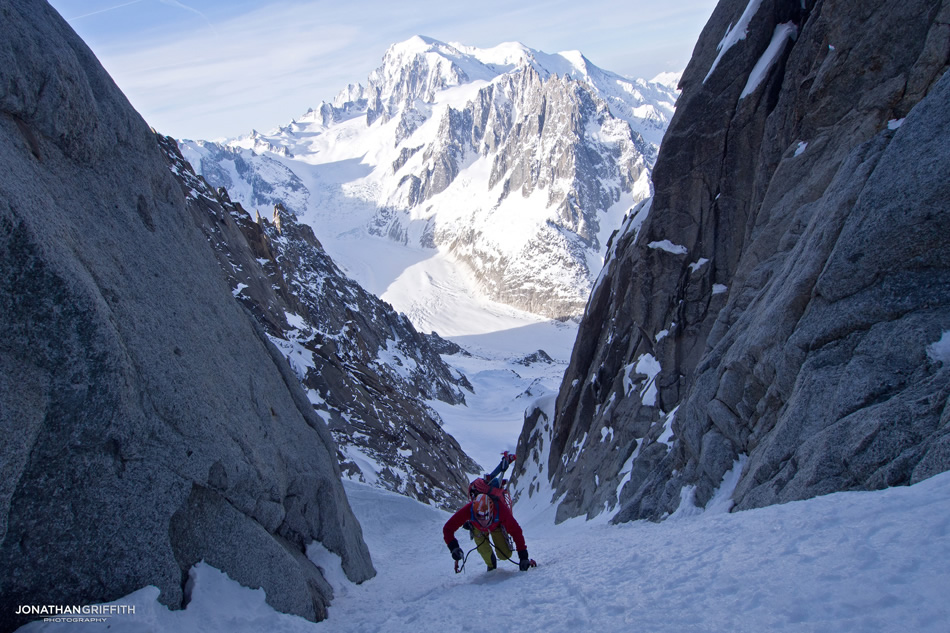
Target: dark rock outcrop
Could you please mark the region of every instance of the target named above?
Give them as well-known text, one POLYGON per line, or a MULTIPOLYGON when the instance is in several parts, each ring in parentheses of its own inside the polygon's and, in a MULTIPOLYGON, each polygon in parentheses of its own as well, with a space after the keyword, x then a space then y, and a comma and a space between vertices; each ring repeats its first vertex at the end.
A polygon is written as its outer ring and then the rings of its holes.
POLYGON ((539 363, 549 364, 553 364, 554 360, 543 350, 540 350, 526 355, 520 359, 515 360, 514 362, 521 365, 528 366, 539 363))
POLYGON ((222 189, 214 190, 183 158, 174 139, 160 136, 159 143, 219 261, 234 295, 255 316, 273 343, 286 355, 318 414, 327 422, 337 443, 339 460, 347 477, 373 484, 451 510, 465 500, 470 474, 482 470, 441 427, 441 418, 425 401, 437 400, 462 405, 465 389, 472 389, 466 378, 445 364, 426 336, 419 334, 406 317, 341 273, 307 225, 298 223, 294 215, 278 203, 271 220, 254 219, 222 189))
POLYGON ((427 335, 424 335, 427 340, 430 347, 440 355, 455 355, 470 356, 472 355, 457 344, 440 336, 434 331, 427 335))
POLYGON ((272 606, 314 620, 324 617, 332 591, 303 551, 314 540, 340 555, 347 577, 359 583, 375 574, 357 522, 342 491, 334 441, 282 355, 234 296, 152 133, 79 38, 45 1, 0 2, 0 297, 0 594, 3 631, 19 624, 11 615, 20 604, 84 604, 113 600, 149 584, 159 587, 161 603, 174 607, 183 605, 188 568, 200 558, 248 586, 263 587, 272 606))
MULTIPOLYGON (((837 0, 723 0, 712 15, 681 82, 682 94, 654 170, 655 197, 631 215, 612 240, 608 264, 591 296, 558 401, 544 472, 561 501, 557 518, 614 511, 616 520, 660 519, 686 501, 704 507, 742 455, 745 463, 732 499, 739 510, 833 492, 909 484, 950 468, 950 367, 932 347, 950 328, 950 154, 945 143, 950 127, 950 3, 927 0, 848 2, 837 0)), ((534 427, 523 432, 519 454, 529 454, 534 427)))

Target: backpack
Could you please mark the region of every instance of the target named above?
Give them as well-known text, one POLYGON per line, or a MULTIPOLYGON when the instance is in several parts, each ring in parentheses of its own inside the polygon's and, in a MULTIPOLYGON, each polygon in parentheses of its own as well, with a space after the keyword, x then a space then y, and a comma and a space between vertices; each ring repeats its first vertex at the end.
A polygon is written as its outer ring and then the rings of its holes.
POLYGON ((511 506, 511 498, 507 487, 508 483, 507 479, 500 480, 496 477, 488 481, 483 477, 479 477, 471 482, 469 488, 469 493, 470 501, 473 501, 480 494, 486 494, 490 496, 496 505, 504 505, 510 512, 511 506))
POLYGON ((490 473, 478 478, 471 482, 469 489, 470 500, 474 500, 478 494, 487 494, 498 504, 503 504, 510 512, 512 502, 508 488, 509 480, 501 478, 507 469, 516 459, 516 455, 505 451, 498 466, 490 473))

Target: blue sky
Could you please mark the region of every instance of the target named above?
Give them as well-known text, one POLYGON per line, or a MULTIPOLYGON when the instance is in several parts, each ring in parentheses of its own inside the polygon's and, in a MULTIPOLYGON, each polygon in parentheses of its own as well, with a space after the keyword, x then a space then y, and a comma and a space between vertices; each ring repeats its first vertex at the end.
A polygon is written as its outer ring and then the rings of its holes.
POLYGON ((92 49, 143 117, 160 132, 180 138, 211 139, 236 136, 257 129, 264 131, 286 123, 333 96, 349 83, 364 82, 390 45, 417 34, 484 48, 512 40, 549 53, 580 49, 595 65, 627 76, 650 78, 661 72, 684 69, 700 32, 717 0, 561 0, 506 2, 496 0, 456 3, 445 0, 372 1, 278 0, 49 0, 92 49))

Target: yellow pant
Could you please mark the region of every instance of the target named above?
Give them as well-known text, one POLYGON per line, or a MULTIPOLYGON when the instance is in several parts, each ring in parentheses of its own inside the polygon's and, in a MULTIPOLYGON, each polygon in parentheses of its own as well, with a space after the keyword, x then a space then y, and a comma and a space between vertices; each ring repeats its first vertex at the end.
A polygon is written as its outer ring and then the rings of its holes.
MULTIPOLYGON (((511 559, 512 551, 507 539, 507 535, 502 528, 498 528, 490 533, 491 539, 494 544, 498 559, 503 560, 511 559)), ((492 567, 492 546, 486 534, 475 529, 473 537, 479 553, 488 566, 492 567)))

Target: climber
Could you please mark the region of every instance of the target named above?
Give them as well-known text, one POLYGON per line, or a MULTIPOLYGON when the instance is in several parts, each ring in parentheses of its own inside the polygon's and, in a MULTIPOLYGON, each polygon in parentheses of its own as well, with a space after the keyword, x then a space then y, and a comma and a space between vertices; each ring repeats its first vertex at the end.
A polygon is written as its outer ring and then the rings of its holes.
POLYGON ((512 515, 503 485, 499 478, 516 456, 505 452, 499 465, 493 472, 473 481, 469 489, 471 501, 456 512, 445 524, 443 530, 444 540, 456 563, 456 571, 460 570, 459 563, 464 555, 454 532, 463 527, 468 529, 473 540, 489 571, 496 569, 498 558, 509 561, 513 554, 508 536, 513 539, 519 559, 518 565, 521 571, 526 571, 536 564, 529 558, 521 527, 512 515), (489 537, 494 544, 494 553, 489 537))

